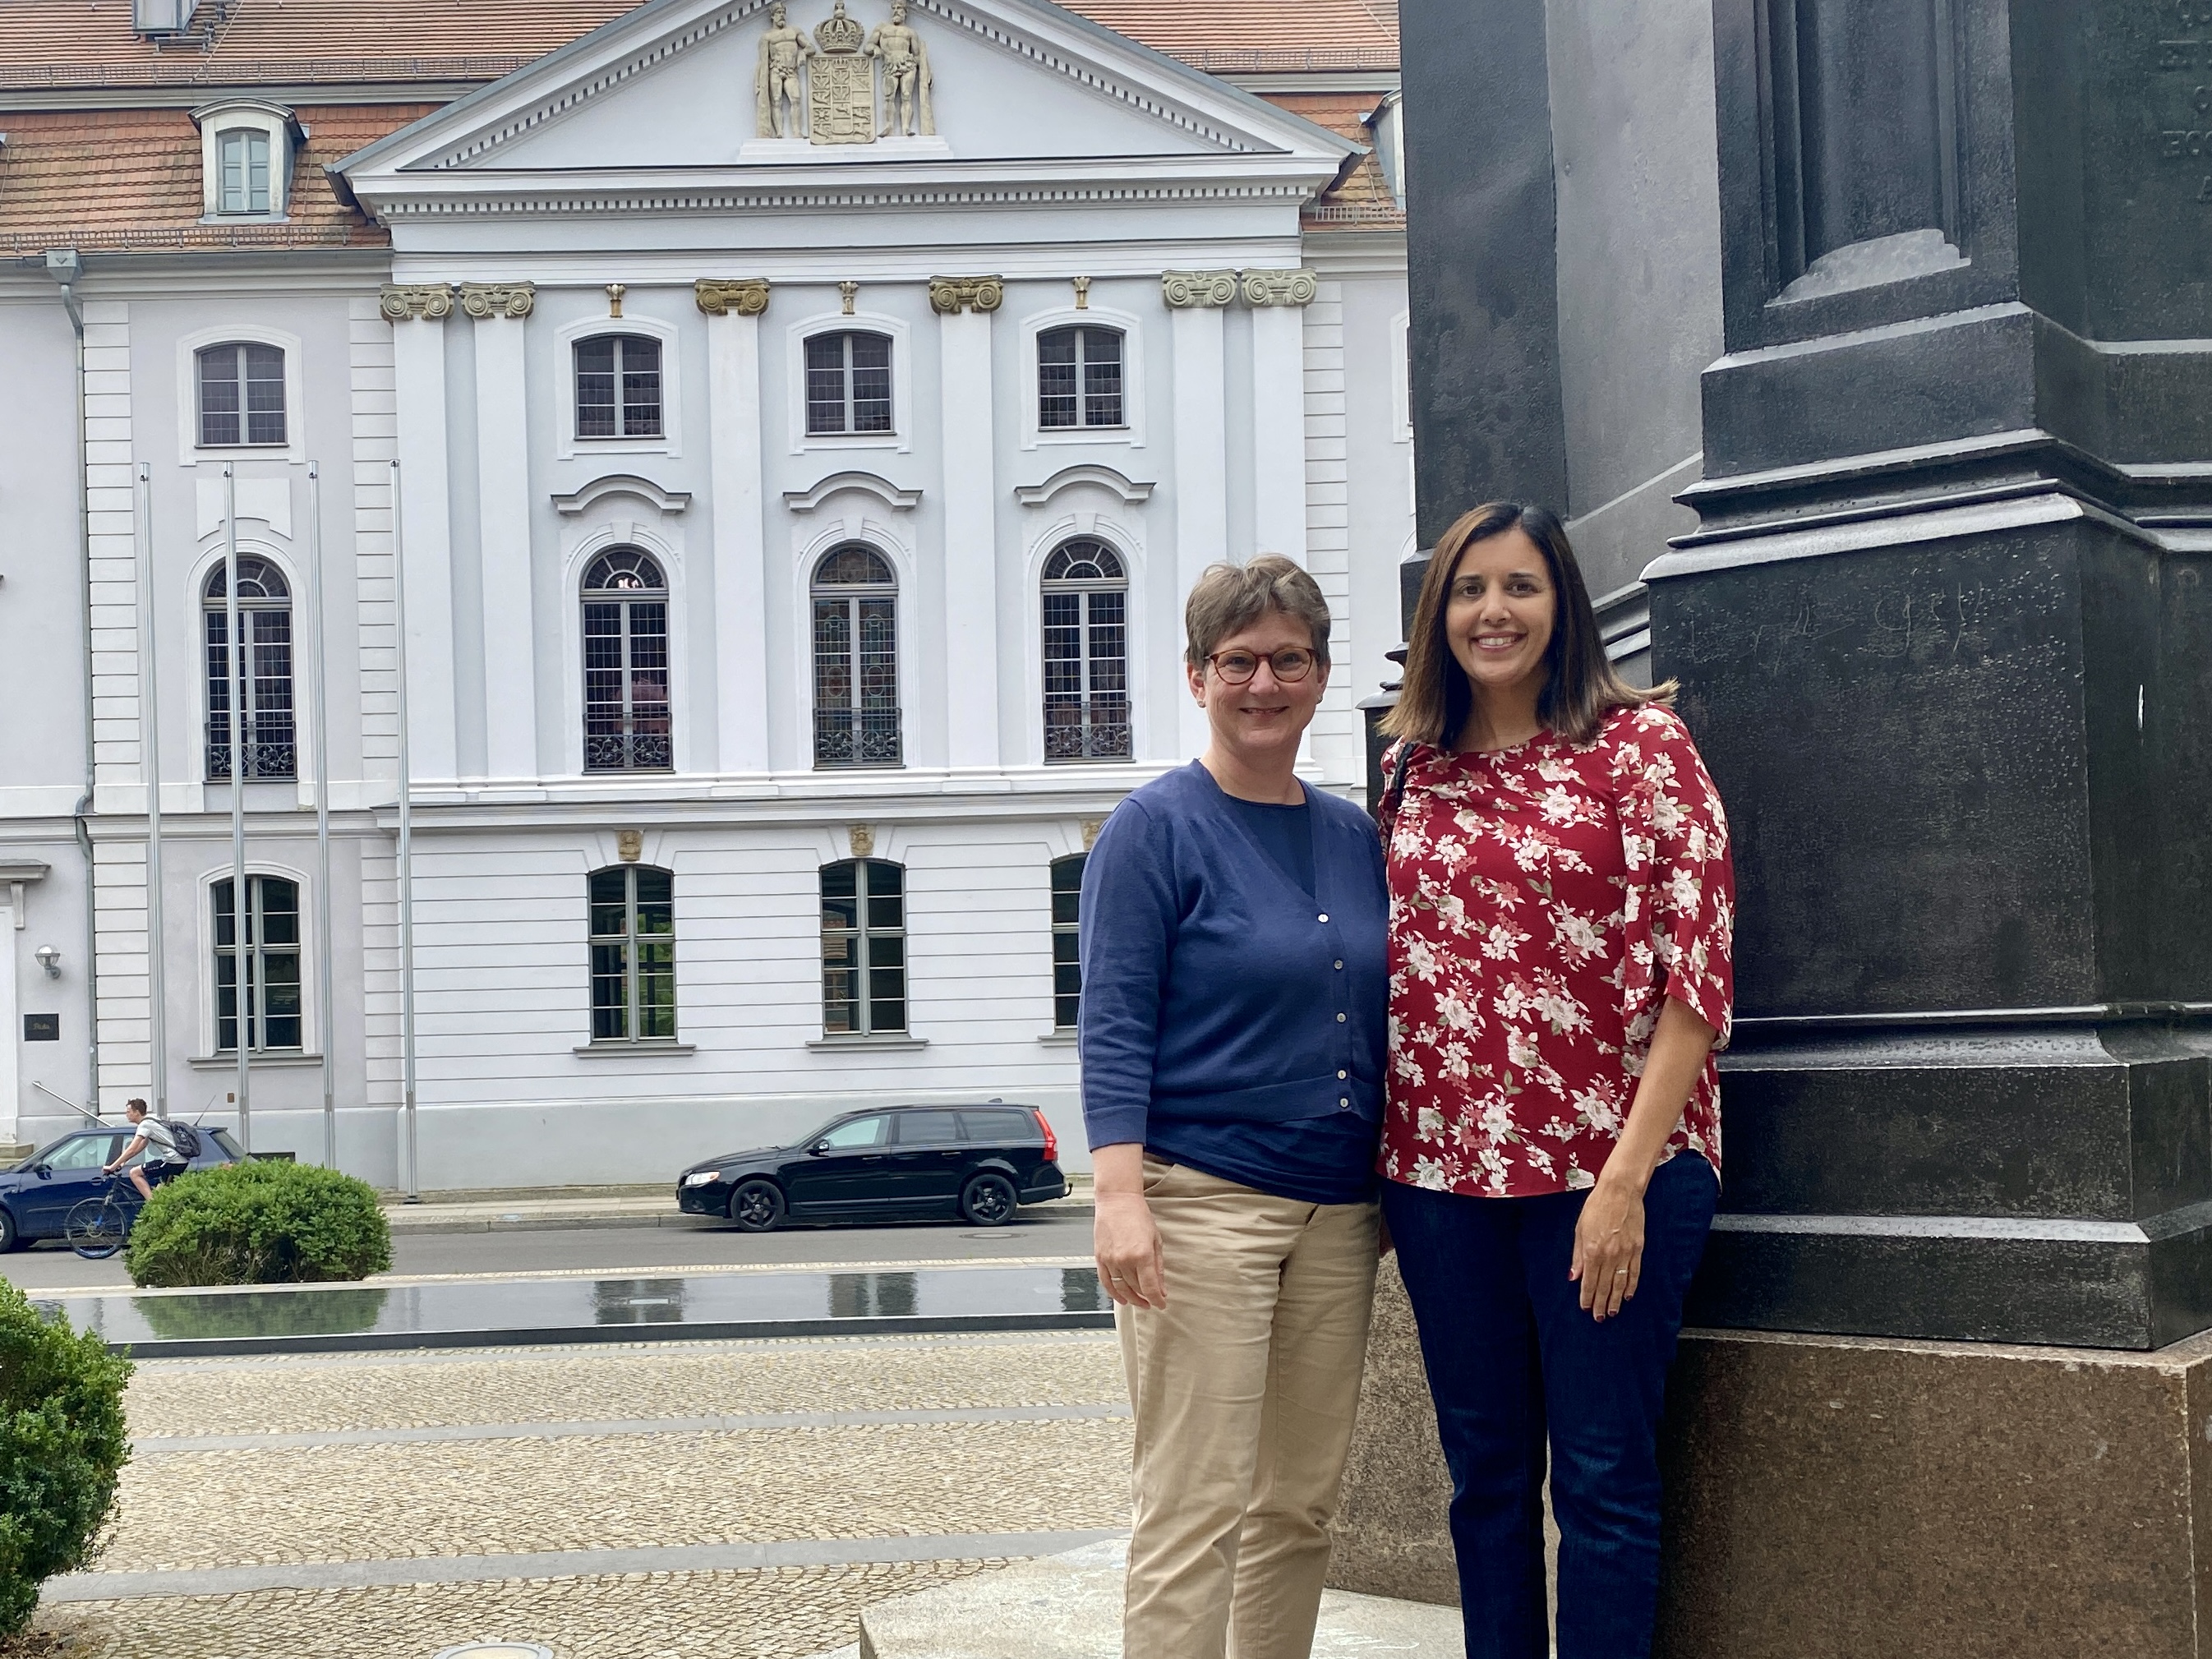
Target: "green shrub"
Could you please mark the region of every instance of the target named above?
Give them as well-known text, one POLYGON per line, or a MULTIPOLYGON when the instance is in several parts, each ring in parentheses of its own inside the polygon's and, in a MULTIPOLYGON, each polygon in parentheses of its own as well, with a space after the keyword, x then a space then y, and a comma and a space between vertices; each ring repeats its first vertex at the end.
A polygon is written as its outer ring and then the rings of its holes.
POLYGON ((21 1631, 35 1608, 44 1579, 88 1564, 114 1504, 119 1471, 130 1455, 122 1395, 132 1367, 127 1360, 110 1354, 97 1335, 42 1320, 20 1290, 0 1281, 0 1638, 21 1631))
POLYGON ((133 1225, 125 1256, 135 1283, 141 1287, 311 1282, 360 1279, 391 1266, 390 1234, 374 1188, 361 1180, 319 1166, 278 1162, 249 1162, 191 1173, 157 1188, 133 1225))

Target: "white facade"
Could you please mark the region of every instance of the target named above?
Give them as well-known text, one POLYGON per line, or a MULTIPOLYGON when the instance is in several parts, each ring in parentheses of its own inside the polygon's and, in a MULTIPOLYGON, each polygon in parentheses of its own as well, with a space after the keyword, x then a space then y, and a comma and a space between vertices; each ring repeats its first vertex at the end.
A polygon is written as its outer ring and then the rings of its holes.
POLYGON ((391 250, 88 258, 84 274, 94 790, 85 794, 72 334, 54 283, 36 270, 0 274, 0 350, 20 391, 0 412, 0 687, 17 716, 0 730, 0 884, 37 864, 0 979, 15 1085, 0 1066, 0 1139, 41 1140, 90 1092, 82 817, 96 881, 98 1093, 104 1111, 152 1085, 145 717, 159 707, 167 1105, 175 1115, 234 1121, 234 1056, 217 1049, 214 884, 230 879, 229 784, 209 780, 206 593, 226 550, 224 465, 234 472, 237 545, 289 588, 300 726, 293 778, 246 784, 249 870, 297 884, 304 1004, 296 1044, 252 1056, 252 1145, 322 1156, 321 1055, 334 1055, 342 1165, 385 1186, 402 1182, 392 463, 403 482, 420 1185, 459 1188, 659 1180, 697 1156, 792 1137, 856 1098, 1003 1098, 1044 1106, 1083 1168, 1072 1035, 1055 1027, 1050 874, 1127 790, 1196 753, 1203 727, 1180 683, 1182 595, 1206 563, 1279 550, 1309 565, 1339 611, 1334 678, 1310 742, 1309 778, 1348 793, 1364 777, 1358 713, 1397 635, 1396 563, 1411 542, 1410 434, 1402 425, 1403 236, 1300 229, 1300 206, 1336 176, 1351 145, 1269 105, 1029 0, 918 0, 912 19, 931 56, 936 133, 837 147, 756 137, 750 93, 764 4, 659 0, 351 157, 346 181, 392 232, 391 250), (1126 579, 1128 757, 1047 760, 1044 567, 1073 538, 1109 548, 1126 579), (584 577, 614 549, 647 554, 665 583, 668 765, 630 771, 587 766, 584 577), (827 553, 859 543, 895 576, 898 764, 817 766, 814 576, 827 553), (860 853, 904 867, 905 1029, 872 1036, 825 1032, 822 869, 860 853), (589 874, 630 866, 673 874, 674 1036, 593 1041, 589 874), (890 431, 809 434, 806 342, 849 330, 890 340, 890 431), (207 446, 196 352, 235 343, 283 351, 283 441, 207 446), (1074 325, 1121 334, 1120 424, 1057 429, 1040 420, 1039 337, 1074 325), (579 347, 611 334, 659 348, 659 432, 594 437, 578 403, 579 347), (314 744, 329 744, 332 996, 318 997, 314 744), (326 720, 309 726, 312 466, 319 480, 326 720), (154 641, 141 638, 134 559, 150 538, 154 641), (24 1012, 59 1012, 58 1042, 24 1042, 24 1012), (58 981, 32 957, 47 942, 64 952, 58 981))

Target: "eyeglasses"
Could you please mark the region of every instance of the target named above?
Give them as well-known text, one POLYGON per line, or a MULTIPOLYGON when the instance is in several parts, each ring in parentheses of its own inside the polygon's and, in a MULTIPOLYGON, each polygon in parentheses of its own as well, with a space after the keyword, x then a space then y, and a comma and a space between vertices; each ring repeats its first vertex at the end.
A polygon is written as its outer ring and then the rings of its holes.
POLYGON ((1317 656, 1310 650, 1293 647, 1262 653, 1237 650, 1212 654, 1206 659, 1223 682, 1241 686, 1253 678, 1262 661, 1267 664, 1278 683, 1294 684, 1303 680, 1313 670, 1317 656))

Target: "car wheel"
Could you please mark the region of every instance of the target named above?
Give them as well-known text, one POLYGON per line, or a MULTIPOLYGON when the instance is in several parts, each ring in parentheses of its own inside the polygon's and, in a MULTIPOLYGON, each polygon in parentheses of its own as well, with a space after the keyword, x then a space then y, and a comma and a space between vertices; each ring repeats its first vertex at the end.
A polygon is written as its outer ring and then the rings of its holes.
POLYGON ((765 1179, 752 1179, 741 1183, 732 1196, 729 1207, 730 1218, 740 1230, 755 1232, 767 1232, 777 1227, 784 1218, 786 1207, 783 1194, 775 1182, 765 1179))
POLYGON ((960 1207, 963 1217, 972 1224, 990 1227, 1001 1226, 1013 1218, 1018 1206, 1018 1198, 1014 1187, 1004 1176, 986 1172, 972 1178, 963 1190, 960 1207))
POLYGON ((0 1254, 10 1252, 17 1249, 21 1242, 17 1227, 10 1212, 3 1206, 0 1206, 0 1254))

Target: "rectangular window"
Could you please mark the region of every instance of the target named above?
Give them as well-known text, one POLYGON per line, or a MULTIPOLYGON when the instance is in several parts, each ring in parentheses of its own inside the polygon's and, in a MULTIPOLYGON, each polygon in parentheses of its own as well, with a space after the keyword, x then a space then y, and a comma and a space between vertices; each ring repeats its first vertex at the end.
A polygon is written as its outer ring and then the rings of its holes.
POLYGON ((212 888, 216 1001, 216 1052, 235 1053, 238 1044, 240 969, 243 961, 249 1052, 301 1049, 303 1042, 299 890, 296 883, 273 877, 249 876, 247 883, 247 908, 242 919, 235 912, 233 881, 216 882, 212 888), (242 920, 246 940, 243 953, 238 947, 239 924, 242 920))
POLYGON ((270 134, 259 129, 240 128, 221 132, 216 140, 219 162, 218 211, 224 214, 266 214, 271 211, 270 134))
POLYGON ((1116 330, 1088 327, 1072 327, 1049 331, 1038 336, 1039 425, 1046 429, 1121 426, 1125 425, 1122 373, 1122 335, 1116 330))
POLYGON ((1079 1024, 1081 980, 1079 945, 1079 898, 1085 855, 1079 854, 1054 860, 1051 866, 1052 943, 1053 950, 1055 1030, 1072 1030, 1079 1024))
POLYGON ((625 866, 594 872, 588 879, 592 1042, 671 1040, 676 1036, 672 872, 651 866, 625 866))
POLYGON ((607 336, 581 341, 575 345, 576 386, 576 431, 578 438, 654 437, 664 435, 660 346, 658 341, 637 337, 607 336))
POLYGON ((269 345, 224 344, 198 352, 200 447, 234 447, 243 444, 282 446, 287 442, 284 354, 282 349, 269 345))
POLYGON ((907 1025, 903 921, 903 870, 900 865, 864 859, 823 866, 821 874, 824 1031, 830 1036, 902 1033, 907 1025))
POLYGON ((885 335, 860 332, 841 332, 812 337, 805 342, 807 430, 811 435, 891 433, 891 340, 885 335))

